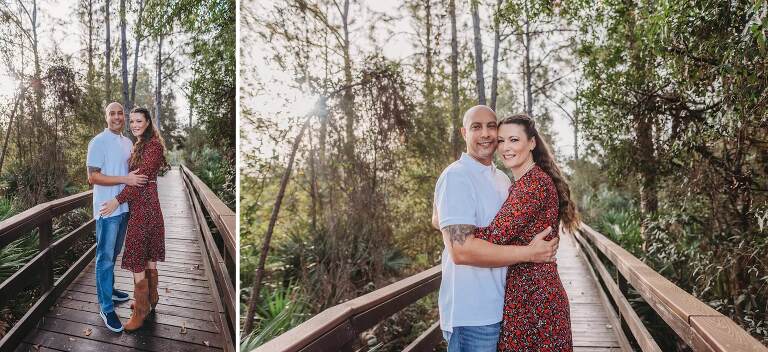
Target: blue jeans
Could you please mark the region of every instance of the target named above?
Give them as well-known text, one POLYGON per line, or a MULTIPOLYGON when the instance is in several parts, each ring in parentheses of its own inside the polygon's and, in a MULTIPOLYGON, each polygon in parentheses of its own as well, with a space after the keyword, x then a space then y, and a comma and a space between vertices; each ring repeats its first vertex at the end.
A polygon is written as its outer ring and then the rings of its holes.
POLYGON ((496 352, 500 333, 501 322, 483 326, 463 326, 453 327, 453 332, 443 331, 443 335, 448 345, 447 352, 496 352))
POLYGON ((121 213, 123 214, 105 218, 101 217, 96 220, 96 282, 98 301, 102 312, 107 313, 114 311, 112 296, 114 284, 114 268, 116 259, 122 248, 126 233, 128 218, 128 213, 121 213))

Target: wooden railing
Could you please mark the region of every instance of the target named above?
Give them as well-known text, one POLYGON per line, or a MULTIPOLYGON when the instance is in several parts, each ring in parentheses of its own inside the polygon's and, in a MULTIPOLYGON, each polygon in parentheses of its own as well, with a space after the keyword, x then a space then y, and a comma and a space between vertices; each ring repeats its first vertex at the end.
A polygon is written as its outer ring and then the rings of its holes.
MULTIPOLYGON (((632 351, 631 337, 642 351, 662 351, 627 300, 628 285, 634 287, 644 299, 694 351, 768 351, 764 346, 731 320, 679 288, 622 248, 586 225, 582 225, 580 233, 574 235, 593 270, 593 278, 603 287, 602 298, 614 326, 622 326, 617 330, 620 345, 624 351, 632 351), (599 257, 598 252, 617 268, 617 277, 612 277, 599 257)), ((351 351, 361 332, 370 328, 438 288, 440 284, 441 272, 438 266, 352 300, 330 308, 256 349, 257 352, 332 351, 351 351)), ((432 351, 442 339, 438 323, 434 323, 414 341, 406 347, 403 351, 432 351)))
MULTIPOLYGON (((299 351, 352 351, 360 333, 374 326, 383 320, 439 288, 441 277, 440 267, 437 266, 365 295, 335 306, 324 311, 298 326, 254 350, 260 352, 299 351)), ((430 351, 440 340, 439 327, 434 323, 423 335, 403 351, 430 351)))
POLYGON ((234 345, 237 320, 234 285, 236 269, 236 219, 234 211, 226 206, 210 189, 210 188, 185 166, 180 166, 187 191, 194 208, 196 221, 200 229, 202 246, 206 255, 202 257, 209 277, 209 282, 213 283, 218 294, 215 298, 219 316, 224 330, 224 347, 231 351, 234 345), (208 219, 212 221, 213 227, 209 226, 208 219))
POLYGON ((632 286, 642 297, 647 304, 658 314, 685 343, 695 351, 768 351, 768 349, 733 321, 678 287, 621 247, 583 223, 580 230, 575 236, 589 260, 606 293, 607 307, 614 309, 614 316, 621 325, 624 343, 628 343, 626 336, 632 336, 643 351, 662 351, 627 301, 628 285, 632 286), (599 256, 605 258, 616 270, 617 275, 612 277, 599 256))
POLYGON ((38 322, 53 304, 63 291, 91 261, 95 254, 96 244, 92 245, 57 281, 54 277, 54 259, 62 255, 84 236, 92 234, 95 222, 91 219, 70 233, 53 242, 53 218, 78 208, 85 207, 91 210, 92 198, 91 190, 35 206, 0 223, 0 249, 37 230, 38 238, 38 254, 0 285, 0 302, 8 302, 16 297, 23 291, 27 292, 33 286, 39 287, 40 296, 32 306, 8 332, 0 341, 0 351, 11 350, 20 343, 23 338, 38 322))

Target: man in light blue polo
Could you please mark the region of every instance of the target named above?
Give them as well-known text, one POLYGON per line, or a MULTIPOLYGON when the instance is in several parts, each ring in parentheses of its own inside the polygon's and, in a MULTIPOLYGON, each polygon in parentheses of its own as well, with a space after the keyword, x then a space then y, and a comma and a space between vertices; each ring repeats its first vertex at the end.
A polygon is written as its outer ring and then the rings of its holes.
POLYGON ((543 239, 552 229, 540 232, 528 246, 496 245, 472 236, 474 228, 488 226, 507 198, 511 182, 508 176, 494 166, 493 157, 497 144, 497 120, 495 112, 487 106, 480 105, 470 108, 465 114, 461 131, 468 149, 460 158, 445 169, 437 181, 434 202, 433 225, 441 230, 445 247, 442 256, 442 278, 438 301, 440 316, 440 324, 450 352, 496 352, 503 310, 507 265, 526 262, 554 262, 559 239, 548 241, 543 239))
POLYGON ((132 141, 121 134, 126 121, 122 105, 113 101, 105 109, 106 128, 91 140, 88 146, 87 158, 88 180, 93 186, 93 214, 96 221, 96 279, 97 293, 100 309, 100 315, 109 329, 117 333, 124 329, 114 309, 113 301, 126 301, 130 298, 128 294, 114 289, 114 271, 115 261, 122 248, 126 232, 129 206, 125 203, 107 217, 101 216, 99 210, 103 203, 117 196, 126 185, 143 186, 147 180, 147 176, 130 173, 128 163, 131 153, 132 141))

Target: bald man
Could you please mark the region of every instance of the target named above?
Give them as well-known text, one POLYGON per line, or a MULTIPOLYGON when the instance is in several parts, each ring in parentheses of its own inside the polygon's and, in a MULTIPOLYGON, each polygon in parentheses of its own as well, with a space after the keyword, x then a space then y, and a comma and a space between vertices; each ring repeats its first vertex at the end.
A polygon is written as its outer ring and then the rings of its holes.
POLYGON ((493 165, 493 155, 497 145, 497 120, 495 112, 487 106, 479 105, 471 108, 464 114, 461 132, 466 144, 466 151, 460 158, 445 169, 437 181, 434 199, 433 225, 441 231, 445 247, 442 256, 442 279, 438 299, 441 329, 448 344, 448 351, 496 352, 503 309, 507 266, 525 262, 553 262, 557 248, 558 240, 545 241, 544 237, 551 229, 543 231, 527 246, 497 245, 472 237, 474 228, 488 226, 506 199, 511 182, 508 176, 493 165))
POLYGON ((122 332, 123 326, 114 310, 113 300, 120 302, 129 300, 129 295, 114 288, 114 271, 115 261, 122 248, 126 232, 129 209, 126 202, 108 216, 101 216, 99 210, 103 203, 117 196, 126 185, 143 186, 147 180, 147 176, 130 173, 128 164, 133 142, 122 134, 125 123, 124 111, 122 105, 113 101, 105 109, 106 128, 91 140, 88 146, 87 158, 88 182, 93 185, 93 215, 96 222, 96 284, 101 316, 107 328, 114 332, 122 332))

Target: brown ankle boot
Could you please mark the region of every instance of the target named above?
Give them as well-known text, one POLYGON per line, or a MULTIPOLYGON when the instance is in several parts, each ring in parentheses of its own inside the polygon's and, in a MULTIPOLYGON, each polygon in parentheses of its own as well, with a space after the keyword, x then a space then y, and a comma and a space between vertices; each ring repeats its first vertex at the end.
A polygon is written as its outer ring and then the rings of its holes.
POLYGON ((145 269, 146 275, 149 281, 149 300, 152 310, 154 310, 159 301, 158 286, 158 273, 157 269, 145 269))
POLYGON ((150 310, 149 298, 148 279, 144 279, 134 284, 134 297, 135 301, 132 314, 128 322, 124 326, 125 331, 133 331, 139 329, 142 325, 150 310))

